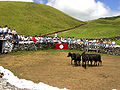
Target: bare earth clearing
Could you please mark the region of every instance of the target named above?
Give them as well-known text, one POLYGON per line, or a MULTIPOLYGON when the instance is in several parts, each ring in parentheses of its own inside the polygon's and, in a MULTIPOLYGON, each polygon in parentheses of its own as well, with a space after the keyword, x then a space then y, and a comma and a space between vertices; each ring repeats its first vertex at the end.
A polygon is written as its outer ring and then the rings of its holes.
POLYGON ((8 55, 10 54, 4 55, 0 55, 0 65, 7 69, 11 70, 14 74, 20 78, 25 78, 23 79, 31 80, 37 83, 39 82, 43 82, 46 84, 56 87, 62 88, 66 88, 72 90, 110 90, 115 89, 120 90, 120 57, 108 56, 102 56, 103 66, 91 67, 87 67, 86 71, 82 66, 75 67, 71 65, 70 64, 70 58, 67 57, 67 52, 56 51, 56 52, 45 50, 47 51, 42 51, 30 53, 23 55, 8 55))

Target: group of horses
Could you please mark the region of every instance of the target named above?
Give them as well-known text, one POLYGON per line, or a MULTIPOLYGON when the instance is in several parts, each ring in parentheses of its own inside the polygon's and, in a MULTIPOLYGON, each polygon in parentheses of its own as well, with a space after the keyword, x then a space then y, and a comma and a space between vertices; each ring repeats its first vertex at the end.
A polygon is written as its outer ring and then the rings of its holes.
POLYGON ((71 65, 73 60, 74 62, 75 67, 76 66, 79 65, 80 66, 82 62, 82 67, 83 65, 86 69, 86 66, 87 62, 89 66, 92 66, 93 66, 92 62, 93 64, 93 60, 94 62, 94 66, 97 66, 98 65, 99 67, 99 63, 102 65, 101 55, 99 54, 86 54, 84 51, 81 55, 78 53, 73 53, 69 52, 67 56, 67 57, 71 57, 71 65), (90 61, 90 65, 89 64, 90 61))

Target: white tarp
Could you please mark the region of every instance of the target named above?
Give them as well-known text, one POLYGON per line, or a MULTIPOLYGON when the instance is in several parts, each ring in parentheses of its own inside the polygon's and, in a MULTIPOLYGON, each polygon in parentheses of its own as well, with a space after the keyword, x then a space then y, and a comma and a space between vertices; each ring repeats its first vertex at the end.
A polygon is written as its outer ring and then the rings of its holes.
POLYGON ((19 88, 23 89, 26 88, 24 89, 38 90, 68 90, 66 88, 62 89, 60 89, 56 87, 50 86, 41 82, 39 83, 38 84, 28 80, 23 79, 19 79, 16 75, 15 77, 14 74, 10 71, 6 69, 4 69, 1 65, 0 68, 0 72, 3 73, 4 73, 3 79, 4 77, 7 81, 8 82, 12 85, 13 85, 19 88))

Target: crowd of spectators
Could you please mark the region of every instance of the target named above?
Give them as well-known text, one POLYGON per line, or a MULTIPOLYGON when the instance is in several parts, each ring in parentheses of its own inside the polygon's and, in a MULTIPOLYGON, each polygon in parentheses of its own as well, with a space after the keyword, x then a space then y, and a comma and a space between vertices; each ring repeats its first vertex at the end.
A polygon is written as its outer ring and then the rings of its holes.
POLYGON ((0 39, 6 39, 13 43, 17 43, 18 45, 19 41, 18 36, 16 31, 14 30, 16 29, 11 30, 11 28, 6 25, 4 27, 0 26, 0 39))
POLYGON ((58 37, 56 33, 54 37, 46 36, 31 36, 17 35, 17 33, 14 28, 12 31, 11 28, 6 25, 4 27, 0 26, 0 34, 1 38, 6 39, 13 43, 21 44, 28 43, 28 44, 31 43, 63 43, 74 44, 78 44, 82 45, 82 44, 86 45, 90 45, 101 46, 108 47, 112 46, 112 47, 116 46, 115 43, 115 41, 108 40, 108 41, 100 39, 101 40, 96 40, 98 39, 94 40, 80 39, 75 39, 73 36, 72 38, 70 37, 66 38, 62 37, 58 37))

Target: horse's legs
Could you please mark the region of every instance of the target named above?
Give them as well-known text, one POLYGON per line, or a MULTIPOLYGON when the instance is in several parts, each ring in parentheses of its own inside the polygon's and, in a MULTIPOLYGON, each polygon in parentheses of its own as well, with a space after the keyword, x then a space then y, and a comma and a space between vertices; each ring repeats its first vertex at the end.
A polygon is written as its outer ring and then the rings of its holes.
POLYGON ((85 61, 85 70, 86 68, 86 59, 85 61))
POLYGON ((74 65, 77 66, 77 61, 74 60, 74 65))
POLYGON ((97 67, 97 60, 95 63, 97 67))
POLYGON ((84 66, 84 62, 82 62, 82 66, 84 66))
POLYGON ((91 61, 91 67, 92 65, 92 59, 91 61))
POLYGON ((80 60, 79 62, 79 67, 80 65, 80 60))
POLYGON ((72 64, 72 58, 71 60, 71 66, 72 64))
POLYGON ((95 65, 95 60, 94 62, 94 67, 95 65))
POLYGON ((102 61, 100 62, 101 64, 102 66, 102 61))
POLYGON ((99 67, 99 63, 98 61, 98 65, 99 67))
POLYGON ((87 62, 88 66, 89 64, 89 59, 87 62))

